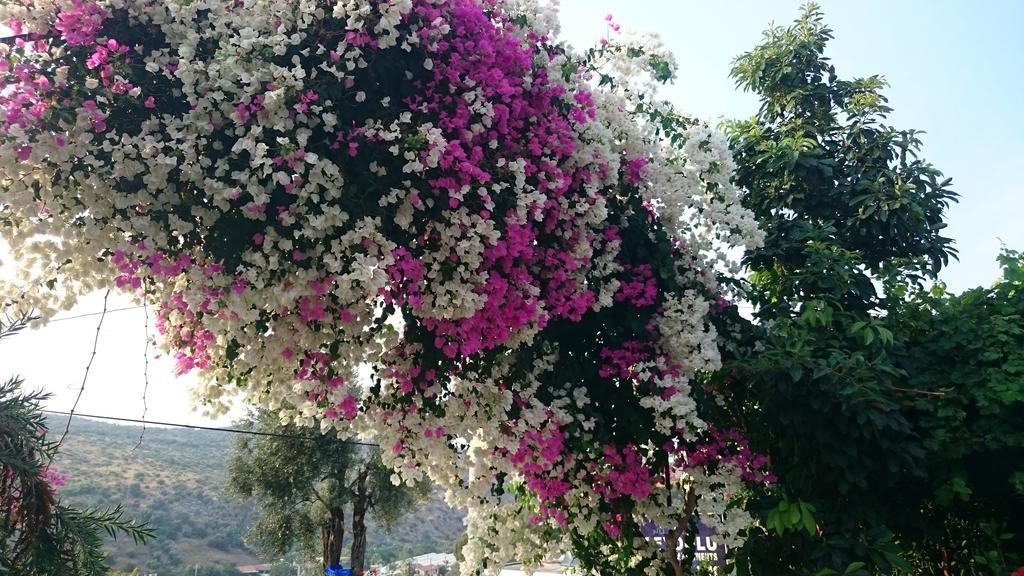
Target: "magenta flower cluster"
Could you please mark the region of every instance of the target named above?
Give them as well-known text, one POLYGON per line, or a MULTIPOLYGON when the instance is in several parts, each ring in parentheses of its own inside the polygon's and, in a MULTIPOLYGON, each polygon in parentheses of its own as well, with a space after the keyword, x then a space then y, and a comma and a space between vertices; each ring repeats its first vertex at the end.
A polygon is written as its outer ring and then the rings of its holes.
POLYGON ((722 464, 731 464, 740 469, 741 478, 753 484, 767 485, 774 484, 778 478, 768 471, 768 460, 766 456, 756 453, 751 450, 747 441, 737 430, 720 430, 710 426, 705 440, 686 447, 674 447, 669 450, 679 455, 678 463, 680 468, 714 468, 722 464))

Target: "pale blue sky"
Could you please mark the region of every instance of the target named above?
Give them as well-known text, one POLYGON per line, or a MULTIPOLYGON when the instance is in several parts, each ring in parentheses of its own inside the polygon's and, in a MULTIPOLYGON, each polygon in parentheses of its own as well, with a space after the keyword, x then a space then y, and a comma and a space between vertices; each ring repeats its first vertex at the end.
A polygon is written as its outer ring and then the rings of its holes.
MULTIPOLYGON (((827 51, 841 77, 881 74, 892 84, 886 92, 895 111, 889 119, 897 127, 924 130, 924 156, 952 179, 961 201, 948 212, 949 233, 956 241, 961 256, 941 276, 954 291, 991 283, 999 276, 995 259, 1001 238, 1011 248, 1024 249, 1024 185, 1020 176, 1024 165, 1024 1, 1018 0, 912 0, 836 0, 819 2, 836 37, 827 51)), ((713 120, 749 116, 757 110, 757 99, 736 89, 728 76, 732 58, 754 46, 769 23, 788 24, 800 13, 800 0, 721 1, 663 0, 566 0, 562 2, 563 35, 577 46, 588 45, 605 32, 603 16, 611 12, 623 26, 658 32, 679 61, 679 80, 663 94, 693 115, 713 120)))
MULTIPOLYGON (((829 52, 842 76, 885 75, 893 86, 886 92, 896 110, 891 119, 896 126, 926 130, 924 155, 953 179, 962 201, 949 212, 950 234, 957 240, 962 258, 942 275, 954 291, 992 282, 998 275, 995 259, 1001 237, 1009 246, 1024 250, 1024 187, 1019 176, 1024 160, 1024 0, 980 1, 834 1, 823 2, 826 16, 837 37, 829 52)), ((755 97, 737 91, 728 76, 732 58, 755 45, 768 23, 788 24, 799 12, 799 0, 713 2, 682 0, 564 0, 561 7, 565 37, 579 46, 594 42, 604 31, 604 15, 611 11, 623 25, 660 32, 680 63, 680 80, 664 94, 692 114, 710 119, 750 116, 757 108, 755 97)), ((91 352, 97 317, 62 322, 9 339, 0 349, 1 375, 18 372, 34 387, 44 387, 55 395, 47 406, 64 411, 71 407, 91 352)), ((92 369, 79 412, 138 418, 142 413, 144 358, 144 314, 139 309, 107 316, 92 369)), ((175 378, 170 360, 150 356, 149 417, 156 420, 210 423, 209 419, 190 411, 186 389, 194 378, 175 378)), ((102 296, 93 294, 65 315, 100 311, 102 296)), ((125 296, 112 297, 111 308, 132 305, 125 296)))

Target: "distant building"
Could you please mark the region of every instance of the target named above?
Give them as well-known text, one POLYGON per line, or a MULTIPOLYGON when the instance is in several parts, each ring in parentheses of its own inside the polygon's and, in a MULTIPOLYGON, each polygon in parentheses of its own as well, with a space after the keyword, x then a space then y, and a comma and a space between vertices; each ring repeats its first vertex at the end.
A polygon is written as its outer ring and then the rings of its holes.
POLYGON ((417 556, 408 559, 400 563, 407 566, 415 576, 436 576, 441 573, 446 566, 450 570, 458 564, 454 554, 446 553, 431 553, 417 556))

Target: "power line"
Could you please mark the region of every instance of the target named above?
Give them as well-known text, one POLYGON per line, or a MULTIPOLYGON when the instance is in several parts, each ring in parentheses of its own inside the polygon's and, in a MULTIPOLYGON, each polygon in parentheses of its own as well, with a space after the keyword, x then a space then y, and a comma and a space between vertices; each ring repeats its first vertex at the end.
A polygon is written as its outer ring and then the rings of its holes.
MULTIPOLYGON (((72 411, 41 410, 42 412, 57 415, 69 416, 68 426, 70 426, 70 418, 76 416, 104 420, 141 424, 145 433, 145 425, 152 425, 219 432, 294 439, 307 441, 317 439, 313 436, 305 436, 267 432, 254 431, 166 422, 148 420, 144 419, 145 411, 141 419, 128 418, 88 414, 72 411)), ((86 313, 51 319, 50 323, 96 316, 104 316, 110 313, 146 308, 145 304, 103 310, 99 312, 86 313)), ((379 448, 379 444, 349 440, 339 440, 340 442, 354 445, 379 448)), ((147 349, 147 376, 146 388, 148 388, 148 346, 147 349)), ((147 314, 147 338, 148 336, 148 312, 147 314)), ((138 442, 142 441, 141 434, 138 442)), ((143 399, 145 403, 145 390, 143 399)))
MULTIPOLYGON (((87 414, 77 411, 74 415, 80 417, 123 422, 191 429, 259 436, 277 437, 304 440, 316 440, 316 436, 305 436, 268 432, 253 431, 236 429, 183 424, 139 419, 87 414)), ((379 444, 349 440, 339 440, 339 442, 356 445, 379 448, 379 444)), ((51 410, 41 410, 41 412, 55 415, 72 416, 70 412, 51 410)))
POLYGON ((52 323, 100 315, 124 311, 139 309, 145 307, 142 305, 136 305, 125 307, 108 309, 104 312, 97 312, 85 313, 71 316, 59 317, 48 320, 48 323, 52 323))

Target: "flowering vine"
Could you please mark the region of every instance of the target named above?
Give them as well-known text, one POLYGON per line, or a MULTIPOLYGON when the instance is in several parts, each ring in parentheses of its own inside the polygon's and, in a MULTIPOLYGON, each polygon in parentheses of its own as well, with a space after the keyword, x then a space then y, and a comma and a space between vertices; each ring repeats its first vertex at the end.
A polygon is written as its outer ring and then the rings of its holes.
POLYGON ((733 543, 751 518, 728 504, 742 489, 771 479, 740 438, 708 427, 690 390, 696 376, 719 366, 717 335, 709 319, 724 303, 718 275, 736 270, 729 249, 757 245, 761 236, 730 180, 733 164, 723 139, 701 123, 680 116, 651 96, 652 85, 670 77, 675 64, 653 39, 622 34, 581 55, 557 40, 556 15, 530 0, 342 0, 338 2, 257 0, 36 0, 4 3, 2 19, 16 35, 0 44, 0 182, 0 230, 28 276, 46 281, 7 295, 48 315, 94 287, 116 285, 158 306, 157 325, 181 372, 199 371, 199 397, 217 412, 235 393, 299 423, 376 436, 399 482, 429 476, 447 489, 450 503, 469 508, 469 539, 462 573, 494 573, 508 560, 536 561, 552 550, 570 546, 587 569, 619 574, 680 571, 639 529, 648 522, 673 527, 697 514, 733 543))

